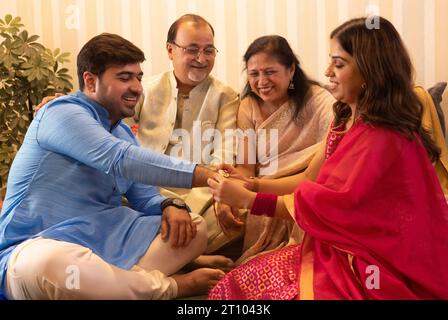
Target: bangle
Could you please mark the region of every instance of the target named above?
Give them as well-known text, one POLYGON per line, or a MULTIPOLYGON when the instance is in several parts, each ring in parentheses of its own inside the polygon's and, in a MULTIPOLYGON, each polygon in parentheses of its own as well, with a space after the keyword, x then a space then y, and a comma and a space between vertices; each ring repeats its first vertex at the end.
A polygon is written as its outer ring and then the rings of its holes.
POLYGON ((277 200, 277 196, 273 194, 265 193, 257 193, 256 197, 253 203, 251 210, 251 214, 260 216, 264 215, 269 217, 273 217, 275 215, 277 200))

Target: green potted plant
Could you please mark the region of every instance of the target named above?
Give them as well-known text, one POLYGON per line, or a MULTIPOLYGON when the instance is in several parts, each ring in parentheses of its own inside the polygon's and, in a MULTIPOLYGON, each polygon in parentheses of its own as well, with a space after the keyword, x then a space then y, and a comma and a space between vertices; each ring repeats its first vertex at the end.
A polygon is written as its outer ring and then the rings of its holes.
POLYGON ((29 36, 22 23, 20 17, 13 17, 8 14, 0 22, 0 147, 0 196, 4 191, 9 169, 16 153, 23 141, 24 136, 33 117, 34 109, 43 97, 53 95, 58 92, 67 93, 74 89, 71 83, 72 79, 67 68, 63 68, 60 66, 68 61, 69 53, 61 53, 60 49, 51 50, 36 41, 40 37, 36 35, 29 36))

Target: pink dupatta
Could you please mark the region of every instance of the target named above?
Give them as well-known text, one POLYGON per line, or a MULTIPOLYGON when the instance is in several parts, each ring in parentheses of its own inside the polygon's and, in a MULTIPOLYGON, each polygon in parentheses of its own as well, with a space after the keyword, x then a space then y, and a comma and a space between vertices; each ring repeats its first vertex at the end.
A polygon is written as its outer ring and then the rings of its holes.
POLYGON ((448 299, 448 258, 446 254, 448 246, 448 207, 434 169, 419 138, 411 140, 392 130, 374 127, 358 121, 349 131, 323 165, 316 182, 306 182, 299 186, 295 192, 296 221, 306 233, 302 245, 290 246, 256 258, 227 274, 210 293, 210 299, 448 299))
POLYGON ((340 143, 333 155, 325 162, 316 181, 302 184, 295 192, 296 219, 306 233, 301 255, 300 293, 302 298, 327 299, 448 299, 448 256, 448 207, 434 169, 419 138, 411 140, 392 130, 374 127, 358 121, 340 143))

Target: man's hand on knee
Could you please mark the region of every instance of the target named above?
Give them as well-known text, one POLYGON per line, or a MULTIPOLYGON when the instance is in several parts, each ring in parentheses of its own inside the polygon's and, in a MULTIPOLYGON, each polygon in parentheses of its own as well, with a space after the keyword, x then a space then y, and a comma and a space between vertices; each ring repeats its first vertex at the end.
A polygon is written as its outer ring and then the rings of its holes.
POLYGON ((163 241, 169 241, 173 248, 180 248, 188 246, 197 233, 197 228, 196 224, 192 221, 191 217, 188 211, 184 209, 180 209, 173 206, 168 206, 163 211, 161 226, 161 236, 163 241))

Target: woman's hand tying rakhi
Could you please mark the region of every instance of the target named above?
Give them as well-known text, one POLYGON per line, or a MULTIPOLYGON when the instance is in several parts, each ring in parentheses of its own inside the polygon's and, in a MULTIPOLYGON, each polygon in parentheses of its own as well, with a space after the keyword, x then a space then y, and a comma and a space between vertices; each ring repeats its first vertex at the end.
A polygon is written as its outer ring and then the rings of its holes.
POLYGON ((258 180, 257 178, 249 178, 240 173, 239 170, 231 165, 225 164, 220 164, 216 166, 217 171, 219 172, 225 172, 226 176, 224 177, 229 178, 236 180, 239 180, 246 189, 257 192, 257 188, 258 180))
POLYGON ((232 207, 241 208, 250 208, 255 198, 256 194, 247 189, 244 185, 245 181, 243 180, 233 178, 230 173, 223 171, 219 171, 212 179, 210 177, 207 181, 210 190, 215 200, 219 202, 224 203, 232 207), (228 177, 224 176, 228 175, 228 177))

